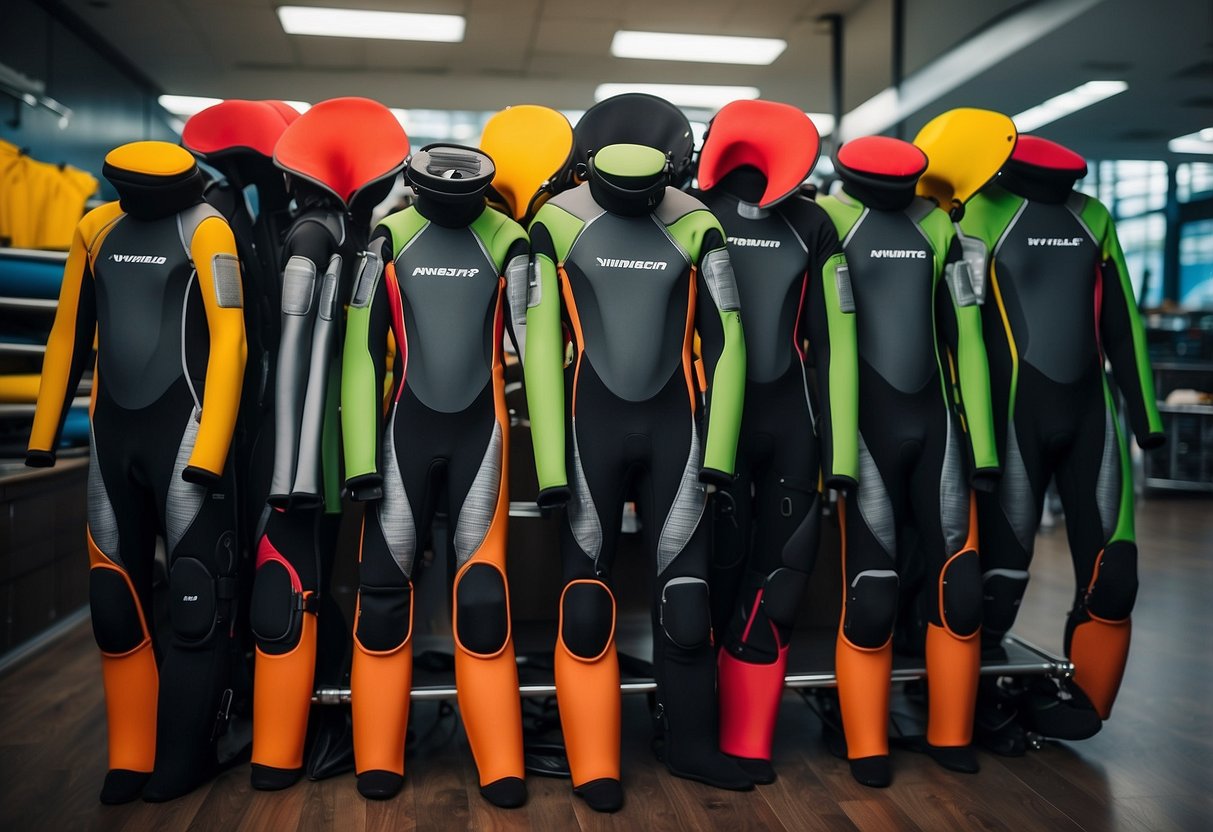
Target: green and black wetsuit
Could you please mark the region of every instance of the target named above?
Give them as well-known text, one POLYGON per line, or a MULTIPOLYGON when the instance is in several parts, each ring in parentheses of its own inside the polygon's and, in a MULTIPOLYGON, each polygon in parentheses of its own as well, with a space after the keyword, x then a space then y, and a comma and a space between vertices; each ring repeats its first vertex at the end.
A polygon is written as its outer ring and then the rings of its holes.
POLYGON ((590 181, 547 202, 531 226, 533 269, 528 300, 525 376, 542 505, 569 503, 562 529, 565 587, 561 602, 555 678, 574 786, 596 809, 611 810, 619 807, 619 673, 614 644, 615 603, 609 584, 624 500, 635 493, 658 578, 653 604, 655 669, 666 735, 665 760, 672 771, 729 788, 750 788, 751 780, 719 752, 709 598, 705 482, 727 484, 733 472, 744 387, 745 355, 736 287, 721 226, 698 200, 665 186, 663 153, 638 145, 611 145, 592 159, 590 181), (699 332, 703 355, 693 355, 694 333, 699 332))
MULTIPOLYGON (((1142 324, 1115 228, 1106 208, 1094 198, 1071 190, 1086 168, 1081 156, 1037 137, 1023 137, 999 179, 971 201, 960 224, 965 237, 979 243, 989 265, 982 309, 991 374, 997 442, 1006 466, 997 492, 978 496, 985 603, 983 642, 994 651, 1013 624, 1027 581, 1034 540, 1048 483, 1055 477, 1066 515, 1066 530, 1075 567, 1075 600, 1066 623, 1065 647, 1076 668, 1074 679, 1100 718, 1107 719, 1121 680, 1129 646, 1130 616, 1137 590, 1132 478, 1127 446, 1104 363, 1109 361, 1134 434, 1144 449, 1164 443, 1142 324)), ((1038 723, 1038 729, 1074 738, 1094 732, 1099 724, 1068 709, 1069 725, 1038 723)))
MULTIPOLYGON (((900 595, 898 533, 913 524, 926 560, 927 662, 931 683, 927 742, 935 748, 965 749, 970 741, 979 662, 980 575, 970 503, 970 484, 983 486, 998 473, 990 413, 989 385, 979 308, 950 218, 930 202, 913 196, 914 186, 925 165, 925 156, 910 144, 875 136, 851 142, 840 149, 837 160, 845 191, 819 202, 834 221, 845 250, 850 275, 849 296, 858 324, 859 380, 859 486, 844 510, 844 610, 835 654, 843 719, 853 773, 871 786, 888 784, 887 727, 892 632, 900 595)), ((956 751, 944 764, 974 771, 976 763, 967 752, 956 751)))

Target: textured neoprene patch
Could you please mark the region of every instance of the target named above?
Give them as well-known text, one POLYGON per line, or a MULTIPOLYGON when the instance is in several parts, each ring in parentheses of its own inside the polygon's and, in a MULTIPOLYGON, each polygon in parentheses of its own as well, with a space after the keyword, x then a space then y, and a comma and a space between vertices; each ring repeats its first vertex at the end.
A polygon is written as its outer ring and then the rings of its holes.
POLYGON ((845 313, 853 313, 855 310, 855 305, 851 281, 849 275, 849 267, 846 265, 838 265, 835 270, 835 280, 838 293, 840 310, 845 313))
POLYGON ((327 321, 333 319, 337 310, 337 291, 341 269, 342 259, 339 255, 334 254, 330 261, 325 274, 320 294, 318 313, 320 318, 327 321))
POLYGON ((957 306, 966 307, 977 305, 978 299, 972 285, 971 270, 967 260, 948 264, 945 268, 945 277, 957 306))
POLYGON ((538 259, 537 257, 529 266, 529 275, 527 293, 527 308, 538 306, 542 301, 542 273, 538 259))
POLYGON ((351 306, 355 308, 365 308, 369 303, 379 275, 383 268, 382 259, 375 252, 367 251, 360 255, 355 281, 351 306))
POLYGON ((512 319, 515 324, 525 323, 526 311, 528 307, 530 266, 529 258, 525 255, 516 255, 509 263, 505 271, 507 291, 512 319))
POLYGON ((727 250, 722 248, 711 251, 703 258, 702 273, 717 307, 723 312, 738 311, 740 304, 736 279, 727 250))
POLYGON ((216 253, 212 259, 212 268, 215 294, 218 305, 222 308, 242 308, 242 293, 239 258, 234 255, 223 253, 216 253))
POLYGON ((287 314, 296 315, 306 315, 310 310, 317 270, 316 264, 306 257, 295 255, 288 260, 283 276, 282 311, 287 314))
POLYGON ((988 269, 988 255, 985 243, 978 238, 960 235, 958 238, 961 244, 963 258, 968 263, 970 283, 978 304, 984 304, 987 284, 986 276, 988 269))

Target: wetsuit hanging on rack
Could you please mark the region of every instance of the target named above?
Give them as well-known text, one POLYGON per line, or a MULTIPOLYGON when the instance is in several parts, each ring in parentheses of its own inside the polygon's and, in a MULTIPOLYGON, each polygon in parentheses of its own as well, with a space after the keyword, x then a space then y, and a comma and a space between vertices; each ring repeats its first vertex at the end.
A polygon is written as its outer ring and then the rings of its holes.
POLYGON ((1138 444, 1148 450, 1164 443, 1142 322, 1113 221, 1100 201, 1072 189, 1087 171, 1083 157, 1055 143, 1031 135, 1022 138, 999 178, 970 203, 960 224, 965 237, 978 244, 987 259, 989 284, 983 309, 984 329, 990 362, 997 441, 1005 459, 1004 477, 995 493, 979 495, 985 604, 983 643, 994 654, 1014 622, 1026 582, 1047 483, 1055 477, 1066 516, 1066 529, 1076 577, 1075 599, 1065 625, 1065 651, 1075 665, 1074 679, 1034 687, 1025 701, 1027 726, 1047 736, 1077 740, 1094 734, 1109 715, 1123 675, 1130 642, 1130 617, 1137 591, 1137 550, 1134 531, 1132 471, 1113 389, 1103 367, 1109 362, 1138 444))
POLYGON ((961 771, 978 770, 970 744, 980 657, 981 594, 974 507, 970 503, 970 486, 987 487, 998 474, 990 411, 989 387, 980 316, 968 268, 948 215, 927 200, 915 196, 915 185, 928 164, 925 155, 911 144, 888 138, 870 137, 849 142, 838 151, 835 162, 845 190, 818 202, 834 221, 845 250, 850 278, 849 297, 857 318, 860 396, 859 485, 853 498, 843 501, 843 610, 837 642, 836 665, 844 731, 853 775, 867 786, 885 786, 891 781, 887 732, 893 627, 899 600, 898 532, 912 523, 919 533, 927 566, 930 619, 926 639, 929 709, 926 749, 944 766, 961 771), (960 406, 953 401, 947 357, 954 356, 960 406))
POLYGON ((27 465, 53 466, 58 436, 96 337, 97 355, 91 406, 91 453, 88 483, 88 542, 93 629, 103 659, 110 766, 100 798, 103 803, 167 800, 188 793, 216 772, 216 745, 230 701, 228 678, 237 599, 234 479, 229 450, 237 416, 245 359, 240 263, 229 224, 202 199, 202 179, 189 152, 164 142, 135 142, 112 150, 102 171, 121 197, 87 214, 77 228, 67 262, 55 323, 48 343, 27 465), (168 638, 158 639, 152 617, 152 582, 156 536, 164 538, 169 573, 168 638))
POLYGON ((300 210, 286 237, 283 252, 281 340, 275 382, 275 452, 269 499, 272 508, 257 554, 257 572, 252 603, 252 624, 257 643, 252 784, 259 789, 281 789, 294 783, 302 773, 302 758, 315 672, 340 673, 348 629, 332 615, 326 616, 333 647, 318 654, 328 660, 325 667, 317 666, 317 610, 332 567, 341 503, 339 416, 341 339, 357 256, 366 246, 371 208, 384 199, 408 152, 408 139, 390 110, 368 99, 344 98, 318 103, 288 127, 275 146, 275 163, 286 172, 300 210))
POLYGON ((698 195, 724 226, 747 327, 747 385, 735 480, 715 493, 712 594, 714 630, 718 637, 722 751, 739 758, 757 782, 772 782, 771 745, 785 675, 791 630, 816 556, 823 485, 850 492, 857 480, 857 368, 854 312, 843 307, 848 272, 839 237, 829 216, 800 189, 817 160, 819 141, 813 122, 796 107, 764 101, 740 101, 727 105, 712 120, 698 161, 698 195), (810 386, 806 339, 817 369, 817 385, 810 386))

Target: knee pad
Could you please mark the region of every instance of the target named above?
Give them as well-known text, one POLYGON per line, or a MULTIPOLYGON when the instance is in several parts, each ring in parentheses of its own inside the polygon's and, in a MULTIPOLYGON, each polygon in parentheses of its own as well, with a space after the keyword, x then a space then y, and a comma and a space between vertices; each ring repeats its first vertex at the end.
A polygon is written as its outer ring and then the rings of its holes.
POLYGON ((258 568, 254 582, 251 602, 250 623, 259 648, 264 652, 273 655, 280 655, 289 652, 298 644, 302 632, 303 612, 312 611, 302 592, 297 589, 297 580, 287 565, 280 560, 267 560, 258 568))
POLYGON ((1137 552, 1135 544, 1124 541, 1109 543, 1099 559, 1093 583, 1087 595, 1086 604, 1087 611, 1095 617, 1109 621, 1120 621, 1129 617, 1133 608, 1138 588, 1137 569, 1137 552))
POLYGON ((145 633, 137 599, 133 595, 124 573, 110 567, 95 567, 90 570, 90 609, 95 640, 102 653, 114 655, 124 654, 138 647, 145 640, 145 633))
POLYGON ((899 578, 893 570, 865 570, 856 576, 847 589, 843 630, 845 637, 856 647, 871 649, 882 647, 891 635, 898 605, 899 591, 899 578))
POLYGON ((481 655, 495 654, 506 645, 510 632, 506 586, 504 578, 499 570, 491 565, 481 563, 471 565, 464 571, 455 588, 457 616, 456 637, 460 646, 468 652, 481 655))
POLYGON ((987 632, 999 635, 1005 634, 1013 626, 1030 574, 1024 570, 1018 570, 997 568, 986 571, 982 576, 983 592, 983 624, 987 632))
POLYGON ((661 596, 659 619, 666 636, 675 646, 688 650, 702 647, 710 641, 711 631, 709 592, 707 583, 703 579, 682 577, 672 579, 663 586, 661 596))
POLYGON ((560 638, 565 648, 576 657, 585 660, 595 659, 603 653, 609 645, 613 634, 615 617, 615 606, 613 596, 605 585, 597 581, 579 581, 568 585, 565 589, 562 598, 560 638))
POLYGON ((939 594, 942 622, 955 636, 966 637, 976 632, 981 625, 982 615, 982 585, 979 557, 975 551, 967 550, 956 555, 947 562, 940 577, 939 594))
POLYGON ((395 650, 405 644, 410 637, 412 618, 412 585, 407 583, 402 586, 378 587, 361 585, 359 591, 357 620, 355 634, 358 642, 365 650, 373 652, 387 652, 395 650))
POLYGON ((195 558, 183 556, 176 559, 170 570, 169 582, 170 596, 169 612, 172 631, 176 640, 185 646, 203 646, 211 640, 222 621, 226 619, 225 609, 235 596, 233 579, 217 579, 202 561, 195 558))
POLYGON ((806 572, 785 568, 779 568, 769 575, 763 585, 762 607, 767 617, 780 626, 789 627, 793 625, 809 577, 806 572))

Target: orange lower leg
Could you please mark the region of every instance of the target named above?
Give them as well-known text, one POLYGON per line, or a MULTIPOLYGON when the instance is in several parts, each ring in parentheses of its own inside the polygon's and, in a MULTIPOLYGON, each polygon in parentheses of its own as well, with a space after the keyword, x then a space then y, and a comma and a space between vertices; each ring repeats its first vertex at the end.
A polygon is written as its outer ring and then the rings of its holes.
POLYGON ((974 712, 980 668, 980 642, 979 631, 961 638, 944 627, 929 623, 926 641, 926 657, 929 686, 929 710, 927 739, 930 744, 939 747, 961 747, 971 743, 974 712))
POLYGON ((289 770, 299 770, 303 764, 303 750, 313 689, 316 652, 316 615, 304 612, 299 643, 289 652, 279 655, 264 653, 259 647, 256 653, 252 760, 254 764, 289 770))
POLYGON ((351 675, 351 700, 354 735, 355 766, 358 773, 375 770, 403 775, 405 743, 409 708, 413 659, 411 638, 394 651, 386 653, 372 653, 365 651, 356 639, 351 675))
POLYGON ((891 639, 879 648, 865 649, 854 646, 840 631, 836 644, 836 671, 844 731, 846 736, 849 760, 888 755, 887 731, 892 665, 892 646, 891 639))
POLYGON ((524 770, 521 708, 518 693, 517 668, 512 640, 497 654, 486 657, 470 653, 457 646, 455 652, 456 683, 459 707, 471 750, 478 769, 480 786, 508 777, 524 778, 524 770))
POLYGON ((1098 715, 1103 719, 1108 718, 1122 681, 1131 639, 1131 620, 1110 621, 1093 618, 1076 626, 1071 639, 1070 657, 1075 667, 1074 680, 1091 701, 1098 715))
POLYGON ((103 683, 105 688, 108 732, 109 768, 150 773, 154 767, 158 692, 158 672, 151 641, 147 640, 131 652, 118 656, 102 654, 103 683))
POLYGON ((618 780, 620 776, 620 676, 614 637, 601 655, 592 660, 583 660, 571 654, 563 644, 558 642, 555 653, 555 677, 561 722, 574 787, 605 778, 618 780))

